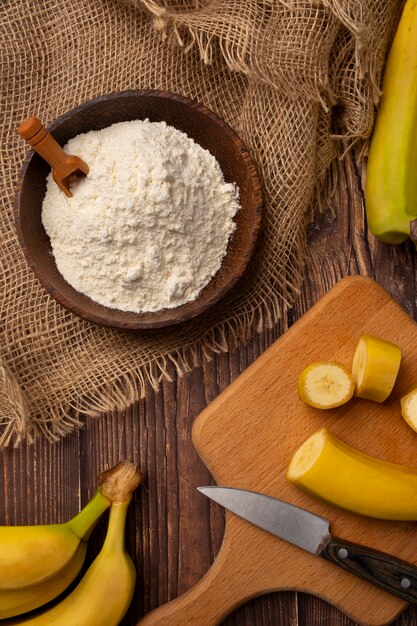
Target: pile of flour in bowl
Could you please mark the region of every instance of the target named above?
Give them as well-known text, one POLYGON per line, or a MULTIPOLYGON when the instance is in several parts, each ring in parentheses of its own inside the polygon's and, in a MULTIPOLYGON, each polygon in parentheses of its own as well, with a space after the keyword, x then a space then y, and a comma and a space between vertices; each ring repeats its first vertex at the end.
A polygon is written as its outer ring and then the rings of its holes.
POLYGON ((58 269, 69 284, 98 303, 114 308, 135 312, 150 312, 179 306, 194 299, 219 269, 235 225, 233 218, 239 207, 238 188, 233 184, 226 183, 217 160, 188 136, 163 122, 135 121, 116 124, 98 131, 92 131, 73 137, 64 148, 66 152, 81 157, 91 168, 88 177, 74 180, 71 185, 72 198, 68 198, 49 177, 42 209, 42 222, 51 241, 52 249, 58 269))

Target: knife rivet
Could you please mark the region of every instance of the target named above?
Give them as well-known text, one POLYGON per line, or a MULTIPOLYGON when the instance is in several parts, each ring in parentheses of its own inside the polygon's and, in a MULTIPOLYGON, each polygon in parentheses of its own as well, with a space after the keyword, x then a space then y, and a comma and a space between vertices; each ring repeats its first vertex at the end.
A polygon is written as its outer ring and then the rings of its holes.
POLYGON ((401 581, 400 586, 401 584, 401 588, 406 589, 408 589, 411 585, 411 583, 409 579, 407 578, 403 578, 401 581))
POLYGON ((340 548, 338 551, 338 556, 342 559, 344 559, 348 557, 348 551, 344 548, 340 548))

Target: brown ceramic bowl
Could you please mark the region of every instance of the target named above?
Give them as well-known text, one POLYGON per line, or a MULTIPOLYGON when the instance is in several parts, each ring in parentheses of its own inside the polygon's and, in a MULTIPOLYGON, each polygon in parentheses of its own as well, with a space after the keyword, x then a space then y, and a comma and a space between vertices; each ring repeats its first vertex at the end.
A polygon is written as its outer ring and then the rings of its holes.
POLYGON ((218 301, 241 277, 254 250, 261 217, 262 196, 260 184, 254 164, 245 145, 232 129, 221 119, 203 105, 178 95, 159 91, 148 90, 123 92, 103 96, 83 104, 58 118, 48 129, 62 146, 71 138, 83 132, 101 129, 117 122, 147 118, 151 121, 164 121, 185 133, 217 158, 227 182, 235 182, 239 187, 241 208, 235 216, 236 228, 231 238, 220 269, 195 300, 179 307, 148 313, 133 313, 107 307, 97 303, 77 291, 67 283, 57 269, 51 250, 50 241, 41 222, 41 208, 46 189, 46 179, 50 167, 34 152, 29 153, 21 169, 15 203, 15 222, 20 243, 30 266, 47 291, 64 306, 76 314, 91 321, 115 327, 134 329, 155 328, 176 324, 196 316, 218 301))

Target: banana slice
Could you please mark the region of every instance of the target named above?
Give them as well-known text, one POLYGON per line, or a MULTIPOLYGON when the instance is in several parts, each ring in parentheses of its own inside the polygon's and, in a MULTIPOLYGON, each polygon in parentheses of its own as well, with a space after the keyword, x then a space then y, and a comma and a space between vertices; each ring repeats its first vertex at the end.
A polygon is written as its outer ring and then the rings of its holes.
POLYGON ((403 418, 406 422, 413 430, 417 432, 417 387, 405 396, 401 398, 401 414, 403 418))
POLYGON ((401 361, 401 352, 400 348, 391 342, 367 335, 360 336, 354 355, 352 367, 352 372, 356 385, 356 395, 361 398, 369 399, 378 402, 382 402, 388 398, 395 384, 401 361))
POLYGON ((353 395, 355 387, 354 381, 348 369, 342 364, 335 362, 316 362, 311 364, 302 371, 298 380, 298 392, 301 399, 307 404, 316 408, 325 409, 334 408, 344 404, 350 400, 353 395))

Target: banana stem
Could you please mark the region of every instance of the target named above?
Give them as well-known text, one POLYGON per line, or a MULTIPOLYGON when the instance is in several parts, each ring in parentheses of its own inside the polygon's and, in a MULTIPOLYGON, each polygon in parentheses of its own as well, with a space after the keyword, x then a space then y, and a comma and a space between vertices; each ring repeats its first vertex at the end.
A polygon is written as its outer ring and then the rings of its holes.
POLYGON ((109 470, 102 472, 99 477, 100 487, 101 492, 112 502, 122 502, 130 498, 133 492, 141 482, 143 476, 141 470, 134 464, 128 461, 121 461, 116 466, 109 470))
POLYGON ((121 461, 114 467, 101 473, 99 477, 100 486, 92 500, 88 503, 80 513, 67 523, 71 529, 79 538, 88 539, 98 519, 101 515, 111 504, 118 503, 122 504, 126 503, 126 509, 131 499, 132 494, 142 480, 142 471, 129 461, 121 461))
POLYGON ((98 490, 95 495, 83 509, 73 518, 66 523, 71 529, 73 533, 81 539, 88 540, 91 533, 99 518, 102 514, 111 504, 110 500, 102 494, 100 490, 98 490))
POLYGON ((124 551, 125 547, 125 529, 126 517, 131 498, 129 498, 123 502, 112 503, 110 511, 108 528, 102 551, 124 551))

